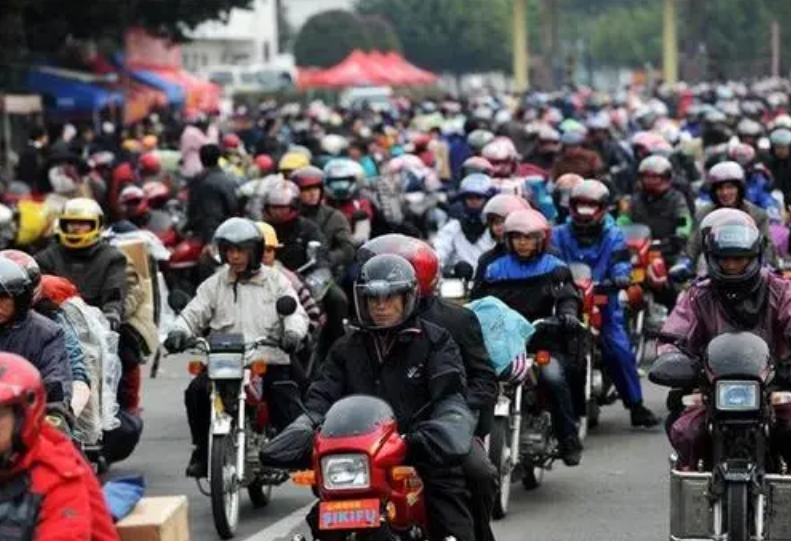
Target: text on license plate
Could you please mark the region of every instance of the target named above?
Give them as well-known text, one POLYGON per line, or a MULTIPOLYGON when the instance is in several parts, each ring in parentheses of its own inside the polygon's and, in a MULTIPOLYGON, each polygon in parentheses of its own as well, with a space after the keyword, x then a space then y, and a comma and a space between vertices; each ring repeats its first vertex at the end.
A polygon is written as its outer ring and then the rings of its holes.
POLYGON ((346 530, 376 528, 380 527, 380 501, 374 497, 373 499, 321 502, 319 508, 319 530, 346 530))

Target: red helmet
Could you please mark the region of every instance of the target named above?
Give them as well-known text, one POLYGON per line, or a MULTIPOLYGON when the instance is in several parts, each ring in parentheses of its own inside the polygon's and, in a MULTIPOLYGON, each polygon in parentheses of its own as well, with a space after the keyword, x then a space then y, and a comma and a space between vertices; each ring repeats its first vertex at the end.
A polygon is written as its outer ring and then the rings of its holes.
POLYGON ((139 158, 139 166, 140 174, 144 176, 149 176, 158 175, 162 170, 162 165, 161 160, 158 154, 154 152, 146 152, 139 158))
POLYGON ((511 234, 519 234, 527 236, 539 236, 542 241, 542 247, 545 251, 549 246, 551 239, 551 226, 544 216, 538 211, 531 209, 511 213, 506 219, 504 225, 504 233, 506 240, 506 245, 510 248, 510 240, 508 240, 511 234))
POLYGON ((601 182, 597 180, 586 180, 571 191, 569 203, 570 214, 574 225, 579 226, 597 225, 602 222, 605 216, 609 202, 610 194, 606 186, 601 182))
POLYGON ((522 197, 514 194, 498 194, 491 198, 486 204, 483 209, 484 218, 488 221, 490 217, 496 216, 504 219, 512 213, 522 210, 526 210, 531 208, 530 204, 522 197))
POLYGON ((0 353, 0 407, 10 407, 14 410, 15 419, 14 436, 11 449, 0 460, 0 466, 5 474, 12 472, 18 467, 25 452, 33 447, 39 435, 46 408, 46 395, 43 382, 39 371, 29 362, 21 356, 11 353, 0 353))
POLYGON ((171 192, 167 185, 159 181, 152 181, 150 182, 146 182, 143 186, 143 191, 150 206, 154 208, 162 208, 171 198, 171 192))
POLYGON ((494 172, 494 166, 485 158, 477 156, 473 156, 464 161, 462 165, 462 173, 461 178, 464 178, 474 173, 480 173, 492 176, 494 172))
POLYGON ((235 134, 231 133, 223 136, 222 141, 222 145, 223 149, 228 150, 232 150, 240 148, 242 144, 240 138, 235 134))
POLYGON ((429 297, 433 295, 440 277, 440 264, 438 256, 428 243, 419 239, 399 234, 387 234, 368 241, 359 248, 357 255, 358 262, 362 265, 374 256, 384 254, 394 254, 403 257, 412 265, 417 278, 419 294, 422 297, 429 297))
POLYGON ((289 180, 298 186, 300 190, 315 187, 323 188, 324 178, 324 174, 321 168, 313 166, 307 166, 298 169, 292 172, 289 177, 289 180))
POLYGON ((35 302, 40 297, 41 283, 41 278, 42 274, 39 266, 35 259, 30 255, 22 251, 10 249, 0 251, 0 256, 15 263, 26 272, 33 288, 33 301, 35 302))
POLYGON ((132 185, 124 188, 119 195, 118 204, 127 218, 134 218, 144 216, 149 210, 148 202, 144 190, 137 186, 132 185))
POLYGON ((429 134, 421 133, 417 133, 411 136, 411 141, 414 147, 416 153, 422 152, 428 149, 428 147, 432 140, 431 136, 429 134))
POLYGON ((254 162, 259 171, 259 174, 262 176, 272 173, 276 168, 276 164, 272 157, 266 154, 260 154, 255 157, 254 162))

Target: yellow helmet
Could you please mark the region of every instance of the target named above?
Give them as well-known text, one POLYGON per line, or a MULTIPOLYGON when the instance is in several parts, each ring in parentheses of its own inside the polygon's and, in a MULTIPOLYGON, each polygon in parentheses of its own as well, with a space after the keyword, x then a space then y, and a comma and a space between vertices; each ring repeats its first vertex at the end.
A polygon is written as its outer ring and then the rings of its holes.
POLYGON ((142 146, 140 142, 135 139, 130 138, 124 140, 121 145, 121 148, 126 151, 134 153, 138 153, 142 151, 142 146))
POLYGON ((88 198, 77 198, 66 201, 58 220, 55 231, 59 241, 64 247, 74 249, 86 248, 94 245, 99 242, 104 228, 104 214, 100 206, 95 200, 88 198), (68 232, 68 223, 88 223, 92 226, 88 231, 76 233, 68 232))
POLYGON ((148 151, 155 150, 158 146, 159 143, 157 135, 150 134, 143 137, 142 141, 142 145, 143 149, 148 151))
POLYGON ((17 211, 18 227, 16 233, 16 242, 18 246, 28 246, 47 236, 53 221, 47 210, 45 203, 31 200, 22 200, 18 202, 17 211))
POLYGON ((271 225, 265 222, 256 222, 256 225, 260 231, 263 237, 264 241, 264 248, 280 248, 283 246, 280 243, 275 230, 271 225))
POLYGON ((282 157, 278 165, 279 170, 286 178, 293 171, 300 168, 305 167, 310 165, 310 158, 305 153, 296 151, 289 151, 282 157))

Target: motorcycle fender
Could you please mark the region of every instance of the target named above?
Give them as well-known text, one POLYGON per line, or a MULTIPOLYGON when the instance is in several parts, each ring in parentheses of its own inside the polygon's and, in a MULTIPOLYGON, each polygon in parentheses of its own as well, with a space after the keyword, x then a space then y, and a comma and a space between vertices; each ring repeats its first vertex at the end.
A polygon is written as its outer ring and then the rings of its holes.
POLYGON ((224 412, 220 412, 215 415, 212 421, 211 432, 212 435, 225 435, 230 434, 231 430, 232 422, 232 418, 228 414, 224 412))
POLYGON ((497 403, 495 406, 495 417, 508 417, 510 414, 510 404, 511 402, 509 398, 504 396, 499 396, 497 403))

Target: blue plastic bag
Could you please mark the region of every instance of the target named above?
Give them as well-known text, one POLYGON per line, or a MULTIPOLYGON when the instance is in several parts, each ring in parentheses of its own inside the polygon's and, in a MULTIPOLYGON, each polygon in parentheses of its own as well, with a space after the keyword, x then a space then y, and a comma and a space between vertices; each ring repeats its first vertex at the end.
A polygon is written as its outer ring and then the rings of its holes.
POLYGON ((109 510, 113 518, 116 522, 124 518, 131 513, 143 496, 145 488, 145 478, 141 475, 128 475, 130 476, 121 477, 108 481, 102 488, 103 493, 109 510))
POLYGON ((521 314, 507 306, 504 302, 492 296, 488 296, 465 305, 474 312, 480 323, 485 344, 493 366, 498 376, 506 370, 517 356, 526 354, 526 345, 536 330, 521 314))

